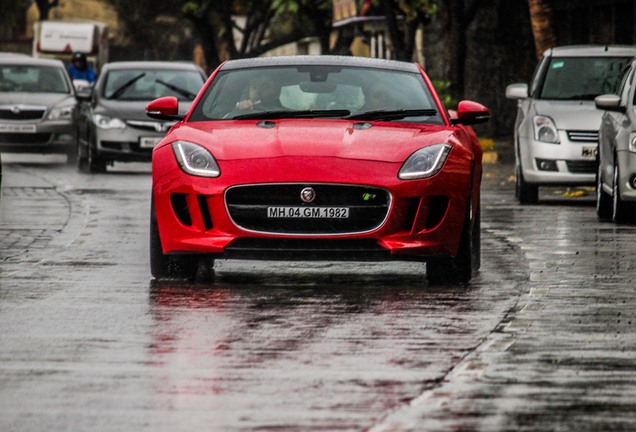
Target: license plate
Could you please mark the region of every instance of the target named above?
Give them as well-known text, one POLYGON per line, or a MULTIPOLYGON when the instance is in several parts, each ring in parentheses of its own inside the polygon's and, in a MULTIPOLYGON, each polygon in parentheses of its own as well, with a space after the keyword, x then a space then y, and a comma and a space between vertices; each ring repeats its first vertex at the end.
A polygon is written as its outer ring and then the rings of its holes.
POLYGON ((30 125, 8 124, 0 124, 0 133, 4 132, 5 133, 36 133, 36 125, 30 125))
POLYGON ((164 138, 162 137, 140 137, 139 142, 140 148, 153 148, 164 138))
POLYGON ((582 147, 582 157, 593 159, 591 158, 596 158, 598 150, 597 146, 586 146, 582 147))
POLYGON ((341 219, 349 217, 349 208, 343 207, 296 207, 281 206, 277 207, 267 207, 267 218, 318 218, 341 219))

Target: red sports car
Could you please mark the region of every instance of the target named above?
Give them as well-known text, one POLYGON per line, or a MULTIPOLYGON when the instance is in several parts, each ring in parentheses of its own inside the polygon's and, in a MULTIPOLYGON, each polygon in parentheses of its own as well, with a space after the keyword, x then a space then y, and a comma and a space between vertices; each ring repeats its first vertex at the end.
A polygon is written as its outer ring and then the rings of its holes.
POLYGON ((462 101, 452 115, 445 109, 423 69, 413 63, 353 57, 323 56, 293 56, 226 61, 209 78, 185 116, 178 116, 178 99, 169 96, 152 101, 145 110, 150 117, 166 120, 179 120, 153 151, 150 255, 151 273, 156 278, 194 278, 200 265, 210 266, 216 258, 307 260, 413 260, 427 263, 426 272, 430 283, 469 281, 480 262, 480 185, 482 173, 482 149, 470 125, 489 119, 489 109, 475 102, 462 101))

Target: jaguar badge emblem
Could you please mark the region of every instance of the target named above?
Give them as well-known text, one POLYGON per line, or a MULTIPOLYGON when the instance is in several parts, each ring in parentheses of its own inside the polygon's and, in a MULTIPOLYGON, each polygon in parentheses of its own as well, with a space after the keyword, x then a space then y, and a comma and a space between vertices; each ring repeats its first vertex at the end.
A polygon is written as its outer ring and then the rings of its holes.
POLYGON ((314 201, 316 197, 316 193, 314 189, 310 187, 305 187, 300 193, 300 197, 302 201, 306 203, 310 203, 314 201))

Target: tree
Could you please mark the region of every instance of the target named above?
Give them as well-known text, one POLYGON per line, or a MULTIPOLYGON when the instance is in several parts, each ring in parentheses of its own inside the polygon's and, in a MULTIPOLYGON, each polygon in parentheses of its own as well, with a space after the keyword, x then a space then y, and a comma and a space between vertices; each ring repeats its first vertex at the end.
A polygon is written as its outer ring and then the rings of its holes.
POLYGON ((399 60, 412 61, 415 48, 416 32, 419 26, 423 26, 429 22, 436 10, 436 6, 432 0, 401 0, 396 2, 395 0, 378 0, 381 6, 380 10, 384 17, 389 33, 395 58, 399 60))
POLYGON ((556 38, 552 24, 552 8, 549 0, 528 0, 530 12, 531 25, 534 38, 537 58, 540 58, 545 50, 554 47, 556 44, 556 38))
POLYGON ((131 40, 144 46, 150 51, 165 55, 166 36, 182 33, 184 28, 189 28, 192 34, 190 38, 197 42, 202 48, 207 66, 212 69, 226 59, 258 56, 274 48, 311 36, 318 37, 325 53, 328 48, 331 23, 331 0, 177 0, 169 2, 158 2, 151 0, 107 0, 115 9, 126 25, 126 30, 131 40), (166 22, 176 22, 174 30, 170 27, 166 28, 166 22), (143 26, 138 25, 139 22, 149 23, 143 26))
POLYGON ((49 14, 50 10, 58 6, 59 6, 59 0, 36 0, 36 4, 39 12, 40 20, 46 20, 49 18, 49 14))

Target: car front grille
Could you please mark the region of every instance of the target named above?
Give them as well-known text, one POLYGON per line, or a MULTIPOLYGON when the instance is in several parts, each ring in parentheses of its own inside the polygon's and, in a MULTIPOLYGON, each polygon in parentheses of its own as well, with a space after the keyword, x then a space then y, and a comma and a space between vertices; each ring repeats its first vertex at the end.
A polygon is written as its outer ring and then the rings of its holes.
POLYGON ((44 115, 47 107, 37 106, 9 106, 5 105, 0 107, 0 119, 5 120, 34 120, 41 119, 44 115))
POLYGON ((575 142, 581 142, 598 143, 598 131, 591 130, 587 131, 569 130, 567 134, 569 140, 575 142))
POLYGON ((148 121, 126 120, 127 125, 133 128, 145 131, 160 132, 166 132, 171 126, 175 124, 175 122, 166 122, 148 121))
POLYGON ((280 184, 239 186, 228 189, 225 196, 226 205, 230 216, 236 225, 247 230, 264 233, 302 235, 324 235, 368 232, 377 228, 386 220, 391 203, 391 194, 387 191, 376 187, 325 184, 297 184, 280 184), (328 218, 314 217, 308 218, 268 217, 269 207, 276 208, 287 207, 312 208, 348 208, 349 218, 328 218), (316 198, 310 203, 306 203, 301 200, 301 192, 307 188, 313 188, 316 198))
POLYGON ((595 160, 587 161, 579 161, 567 160, 566 163, 568 171, 572 173, 581 174, 592 174, 596 173, 597 169, 597 163, 595 160))

